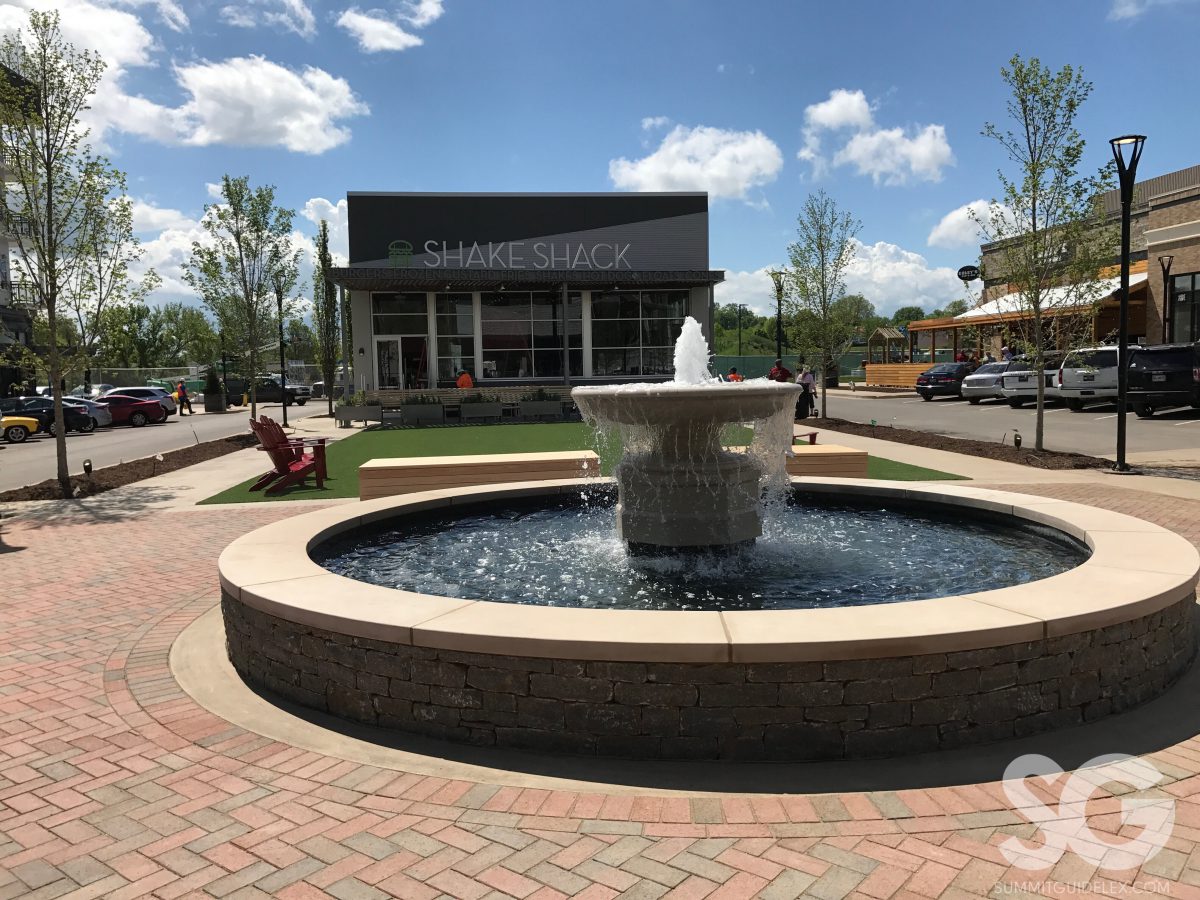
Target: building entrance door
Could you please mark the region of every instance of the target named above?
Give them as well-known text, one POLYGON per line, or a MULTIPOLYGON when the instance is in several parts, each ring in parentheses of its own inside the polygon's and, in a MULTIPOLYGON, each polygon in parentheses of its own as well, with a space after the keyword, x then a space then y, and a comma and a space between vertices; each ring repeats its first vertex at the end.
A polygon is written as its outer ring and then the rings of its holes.
POLYGON ((393 389, 400 389, 403 385, 400 358, 400 339, 377 339, 376 344, 377 376, 377 387, 382 390, 393 389))
POLYGON ((427 341, 426 336, 404 336, 396 338, 381 338, 376 340, 377 382, 380 389, 423 389, 427 387, 428 364, 427 341))

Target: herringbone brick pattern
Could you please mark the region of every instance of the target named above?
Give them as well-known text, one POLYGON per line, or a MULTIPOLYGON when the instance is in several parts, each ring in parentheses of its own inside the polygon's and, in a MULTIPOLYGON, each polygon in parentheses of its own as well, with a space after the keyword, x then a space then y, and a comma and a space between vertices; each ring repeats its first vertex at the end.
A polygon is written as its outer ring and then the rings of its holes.
MULTIPOLYGON (((1170 780, 1157 794, 1176 798, 1176 825, 1168 847, 1138 871, 1100 871, 1072 853, 1040 873, 1010 868, 997 848, 1009 835, 1032 836, 1043 807, 1014 811, 998 784, 821 795, 697 795, 533 789, 442 778, 368 766, 291 747, 230 724, 201 708, 178 688, 168 669, 168 649, 181 630, 217 602, 214 562, 221 547, 235 536, 289 511, 227 508, 12 526, 1 558, 8 591, 0 604, 0 897, 130 898, 134 897, 545 898, 948 898, 1083 894, 1155 893, 1200 899, 1200 740, 1191 739, 1150 757, 1170 780)), ((1159 522, 1200 542, 1200 503, 1107 488, 1051 486, 1036 492, 1103 505, 1159 522)), ((1137 827, 1123 824, 1119 797, 1100 795, 1088 807, 1089 825, 1099 838, 1136 835, 1137 827)), ((1053 806, 1060 783, 1031 785, 1035 794, 1053 806)))

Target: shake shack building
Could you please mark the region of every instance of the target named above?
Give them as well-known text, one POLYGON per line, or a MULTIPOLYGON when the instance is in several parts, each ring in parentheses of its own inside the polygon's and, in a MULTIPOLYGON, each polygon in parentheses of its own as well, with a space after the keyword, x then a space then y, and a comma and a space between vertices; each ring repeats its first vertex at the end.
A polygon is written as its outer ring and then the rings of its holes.
POLYGON ((460 369, 471 373, 479 387, 668 379, 673 373, 673 345, 686 315, 695 317, 710 336, 714 286, 724 273, 708 269, 708 197, 702 193, 505 194, 348 193, 350 264, 334 271, 334 282, 350 293, 352 348, 356 390, 451 388, 460 369))

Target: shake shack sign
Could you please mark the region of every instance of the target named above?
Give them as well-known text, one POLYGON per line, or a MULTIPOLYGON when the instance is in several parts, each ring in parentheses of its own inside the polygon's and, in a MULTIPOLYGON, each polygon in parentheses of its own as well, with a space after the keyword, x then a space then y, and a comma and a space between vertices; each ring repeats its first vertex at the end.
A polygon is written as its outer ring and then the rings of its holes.
POLYGON ((708 266, 707 196, 702 194, 380 194, 352 193, 348 195, 351 267, 510 271, 543 270, 612 272, 635 271, 706 270, 708 266))
MULTIPOLYGON (((424 243, 420 259, 423 266, 429 268, 512 270, 535 269, 577 270, 629 270, 633 268, 629 260, 632 243, 605 242, 505 241, 487 244, 438 241, 431 240, 424 243)), ((406 259, 402 251, 393 264, 407 266, 412 264, 411 246, 406 259)), ((403 246, 408 242, 399 241, 392 244, 403 246)))

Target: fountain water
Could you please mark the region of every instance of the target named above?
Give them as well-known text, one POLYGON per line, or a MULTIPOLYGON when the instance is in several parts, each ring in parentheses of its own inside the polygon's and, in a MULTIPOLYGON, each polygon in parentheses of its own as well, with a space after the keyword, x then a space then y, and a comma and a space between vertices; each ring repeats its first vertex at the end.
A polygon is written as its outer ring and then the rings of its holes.
POLYGON ((601 428, 617 428, 625 452, 614 473, 618 488, 617 526, 620 535, 632 549, 720 547, 750 542, 762 534, 762 496, 765 488, 786 485, 785 454, 791 446, 794 407, 801 387, 762 379, 725 384, 708 373, 709 349, 696 319, 687 317, 675 349, 675 380, 664 384, 634 384, 575 388, 571 394, 585 419, 601 428), (726 426, 740 423, 753 427, 753 439, 745 452, 725 450, 720 439, 726 426))

